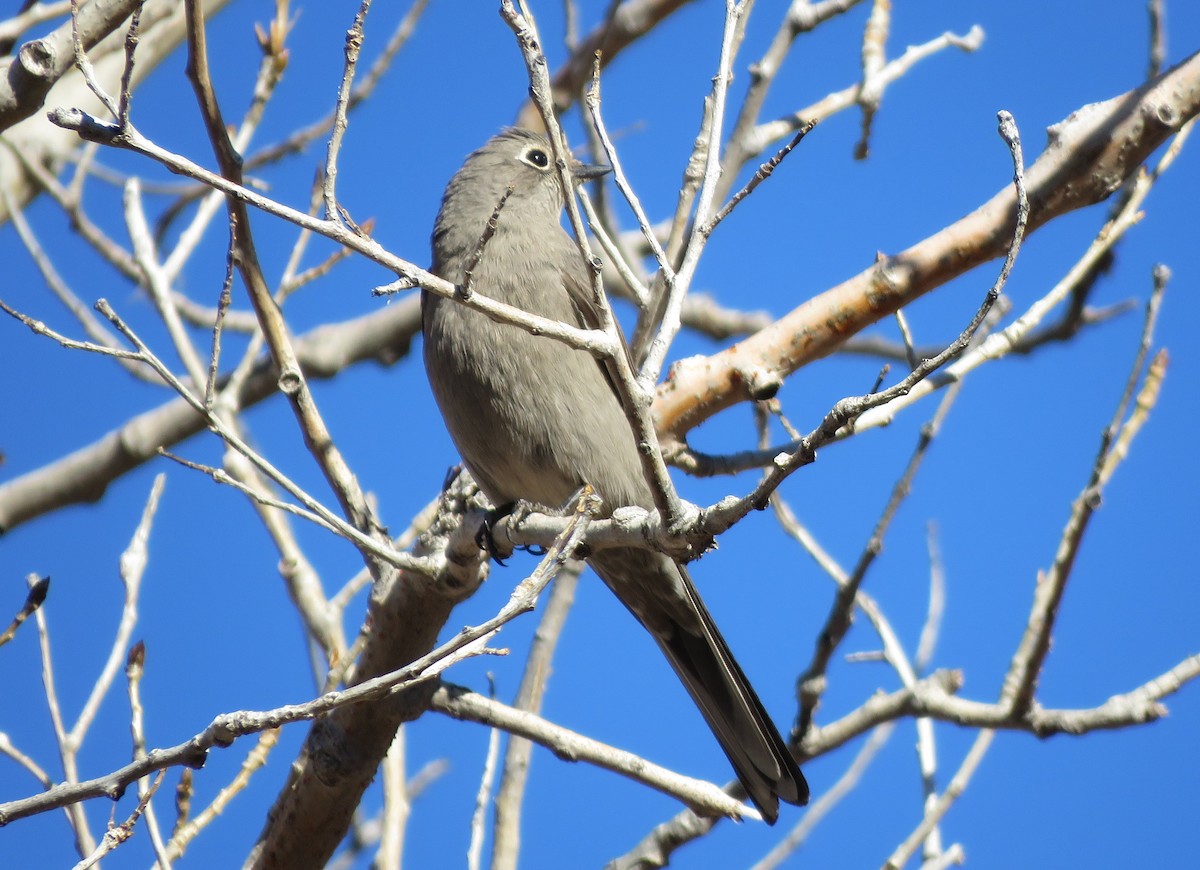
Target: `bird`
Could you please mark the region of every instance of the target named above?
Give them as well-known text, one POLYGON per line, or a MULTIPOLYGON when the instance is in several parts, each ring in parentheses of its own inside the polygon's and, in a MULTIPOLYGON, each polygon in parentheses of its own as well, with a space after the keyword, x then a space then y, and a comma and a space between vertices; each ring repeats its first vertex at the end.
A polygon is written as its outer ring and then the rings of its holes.
MULTIPOLYGON (((586 483, 603 499, 603 515, 623 506, 655 507, 652 492, 643 474, 634 435, 604 363, 590 353, 504 323, 427 289, 422 291, 423 354, 428 379, 447 428, 468 470, 494 505, 524 504, 563 507, 586 483)), ((469 271, 473 291, 532 313, 577 327, 595 328, 599 322, 591 291, 590 271, 561 222, 565 199, 552 147, 542 134, 519 128, 506 128, 468 156, 446 187, 431 236, 432 273, 461 288, 469 271)), ((808 802, 809 787, 781 736, 725 642, 684 567, 665 554, 640 548, 615 547, 592 551, 587 562, 655 640, 704 717, 753 803, 769 825, 777 820, 780 801, 801 806, 808 802)), ((610 168, 570 161, 575 181, 598 177, 610 168)))

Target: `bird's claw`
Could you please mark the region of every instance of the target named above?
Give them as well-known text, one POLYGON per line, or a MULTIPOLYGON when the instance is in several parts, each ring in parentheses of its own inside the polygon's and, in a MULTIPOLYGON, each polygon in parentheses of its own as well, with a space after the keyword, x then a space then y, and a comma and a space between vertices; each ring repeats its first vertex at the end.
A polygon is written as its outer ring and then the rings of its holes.
POLYGON ((512 514, 516 506, 516 502, 511 502, 489 510, 486 514, 475 536, 475 542, 480 549, 488 553, 489 557, 502 567, 506 566, 506 559, 511 555, 513 548, 509 547, 504 551, 505 555, 501 556, 501 549, 494 536, 494 526, 503 519, 512 514))
POLYGON ((485 551, 499 566, 506 567, 506 560, 513 552, 522 551, 539 558, 546 555, 547 550, 544 546, 536 544, 526 545, 514 545, 510 542, 503 548, 495 537, 495 525, 506 518, 515 517, 511 522, 518 522, 520 518, 518 507, 522 508, 521 516, 529 507, 518 502, 510 502, 487 511, 481 525, 476 534, 475 541, 478 547, 485 551))

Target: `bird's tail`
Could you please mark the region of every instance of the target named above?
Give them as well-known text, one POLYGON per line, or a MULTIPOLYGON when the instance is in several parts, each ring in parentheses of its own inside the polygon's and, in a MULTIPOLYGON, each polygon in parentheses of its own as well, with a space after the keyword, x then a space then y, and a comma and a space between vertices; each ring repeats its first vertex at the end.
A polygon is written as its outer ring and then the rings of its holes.
POLYGON ((598 551, 589 561, 618 597, 652 634, 703 715, 734 768, 747 793, 767 821, 773 824, 778 816, 778 801, 804 806, 809 798, 809 787, 781 737, 713 621, 685 570, 664 555, 621 548, 598 551))

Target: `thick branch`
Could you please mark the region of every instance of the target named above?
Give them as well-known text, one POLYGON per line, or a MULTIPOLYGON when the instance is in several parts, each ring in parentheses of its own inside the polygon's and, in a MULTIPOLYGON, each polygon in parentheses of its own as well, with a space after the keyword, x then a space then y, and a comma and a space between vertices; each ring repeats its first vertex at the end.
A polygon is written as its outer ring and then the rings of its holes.
MULTIPOLYGON (((716 355, 676 365, 667 381, 660 386, 655 406, 660 432, 680 440, 700 422, 739 402, 749 400, 753 383, 777 383, 804 365, 836 350, 847 338, 961 274, 1004 253, 1013 230, 1015 193, 1007 186, 985 204, 947 228, 816 297, 749 338, 716 355)), ((1198 52, 1155 80, 1127 94, 1084 107, 1050 130, 1050 144, 1025 175, 1031 204, 1030 231, 1064 214, 1101 201, 1118 188, 1157 147, 1200 111, 1200 56, 1198 52)))
MULTIPOLYGON (((69 19, 46 37, 28 42, 21 46, 16 56, 0 64, 0 131, 36 113, 43 105, 51 87, 74 66, 72 23, 69 19)), ((80 38, 85 50, 90 49, 118 27, 141 4, 141 0, 92 0, 80 7, 77 19, 80 38)))
MULTIPOLYGON (((14 147, 21 157, 0 146, 0 180, 16 203, 24 205, 41 193, 42 187, 22 166, 23 159, 49 166, 61 164, 79 145, 78 137, 51 124, 37 111, 44 106, 71 105, 94 111, 100 104, 73 67, 70 20, 52 35, 22 46, 21 52, 30 52, 39 57, 32 71, 16 71, 17 59, 8 67, 0 60, 0 138, 14 147), (43 81, 53 78, 50 94, 42 92, 43 81), (68 66, 57 74, 50 73, 50 67, 57 69, 64 59, 68 66)), ((115 93, 124 63, 124 40, 119 24, 137 3, 108 0, 101 4, 89 3, 81 8, 81 37, 100 82, 115 93)), ((156 66, 177 48, 183 35, 182 5, 176 0, 146 0, 140 19, 141 40, 131 84, 135 89, 156 66)), ((210 18, 230 0, 206 0, 203 13, 210 18)), ((0 224, 9 218, 8 209, 0 203, 0 224)))
MULTIPOLYGON (((339 709, 313 725, 304 748, 267 819, 266 825, 247 866, 290 870, 323 867, 347 833, 354 812, 392 742, 398 726, 424 713, 435 685, 428 682, 374 703, 339 709)), ((402 573, 392 582, 377 582, 372 594, 366 625, 370 627, 369 639, 359 663, 358 679, 383 673, 432 648, 454 605, 471 595, 486 574, 485 556, 460 520, 475 488, 467 475, 460 475, 448 494, 437 524, 415 550, 446 551, 450 565, 445 582, 431 583, 411 572, 402 573)), ((475 638, 485 639, 513 617, 532 610, 544 586, 572 556, 599 502, 588 489, 579 501, 572 524, 548 551, 533 574, 521 583, 497 616, 471 630, 475 638)))

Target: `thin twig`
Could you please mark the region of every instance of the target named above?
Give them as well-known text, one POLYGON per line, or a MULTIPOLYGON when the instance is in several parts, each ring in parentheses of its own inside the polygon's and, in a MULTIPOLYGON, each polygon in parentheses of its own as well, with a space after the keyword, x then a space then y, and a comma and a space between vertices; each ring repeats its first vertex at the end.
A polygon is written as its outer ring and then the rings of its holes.
POLYGON ((344 51, 345 57, 343 73, 339 87, 333 117, 333 123, 325 162, 323 192, 325 215, 326 221, 336 221, 340 217, 335 188, 338 171, 337 160, 347 126, 347 117, 350 94, 359 56, 364 39, 364 23, 372 0, 361 0, 351 28, 347 31, 344 51))
POLYGON ((1155 275, 1154 289, 1147 304, 1142 332, 1128 378, 1110 423, 1103 431, 1088 481, 1074 501, 1051 566, 1044 576, 1039 577, 1025 630, 1004 680, 1000 699, 1016 718, 1024 717, 1033 711, 1038 680, 1051 644, 1059 607, 1086 529, 1099 503, 1104 487, 1125 453, 1128 443, 1140 429, 1157 399, 1159 386, 1165 373, 1166 359, 1162 354, 1151 364, 1137 398, 1137 410, 1128 419, 1124 418, 1137 379, 1142 377, 1143 365, 1151 344, 1161 296, 1165 288, 1166 277, 1161 272, 1155 275), (1114 441, 1123 443, 1120 451, 1114 450, 1114 441))
POLYGON ((895 312, 895 316, 902 340, 904 349, 905 357, 910 370, 915 369, 918 364, 918 357, 915 350, 911 331, 908 324, 907 319, 903 313, 903 309, 899 309, 895 312))
MULTIPOLYGON (((125 669, 131 714, 130 722, 133 747, 133 756, 136 760, 146 756, 146 744, 144 726, 144 708, 141 698, 141 684, 145 666, 145 645, 140 641, 132 646, 127 654, 125 669)), ((162 779, 162 771, 153 786, 147 777, 137 781, 138 796, 145 810, 146 826, 159 870, 170 870, 171 864, 165 850, 151 799, 151 789, 156 790, 162 779)))
MULTIPOLYGON (((285 42, 292 27, 287 17, 288 5, 284 0, 275 2, 275 16, 264 33, 256 24, 256 33, 263 55, 255 81, 251 102, 232 140, 232 149, 240 155, 248 147, 261 122, 265 108, 282 78, 289 57, 285 42)), ((172 281, 176 279, 196 249, 209 225, 223 203, 223 199, 215 190, 200 188, 200 203, 192 219, 180 234, 177 243, 164 262, 164 269, 172 281)), ((164 237, 176 213, 191 201, 192 196, 185 196, 174 206, 167 209, 157 223, 156 237, 164 237)))
MULTIPOLYGON (((1113 697, 1096 707, 1084 710, 1036 710, 1023 720, 1014 720, 1003 706, 954 697, 964 681, 961 672, 940 670, 914 685, 889 693, 875 693, 854 711, 823 727, 811 731, 800 748, 799 761, 828 754, 878 726, 903 716, 925 715, 960 727, 1001 728, 1044 736, 1060 733, 1077 735, 1154 721, 1167 713, 1160 700, 1200 678, 1200 653, 1186 658, 1166 672, 1131 691, 1113 697)), ((659 825, 628 853, 607 865, 622 870, 644 867, 646 859, 661 862, 681 847, 710 831, 713 821, 698 818, 692 812, 684 812, 659 825)))
MULTIPOLYGON (((121 119, 122 115, 115 101, 100 85, 96 77, 94 68, 88 57, 82 40, 80 24, 80 0, 71 0, 72 47, 74 54, 75 63, 90 90, 105 107, 114 119, 121 119)), ((122 128, 126 127, 128 123, 122 124, 122 128)))
MULTIPOLYGON (((195 178, 233 199, 317 233, 366 257, 395 273, 412 281, 414 285, 446 298, 456 298, 455 286, 411 262, 391 254, 375 242, 338 223, 331 223, 275 201, 245 186, 157 146, 132 128, 119 134, 112 125, 107 125, 79 110, 59 110, 51 113, 51 120, 60 126, 74 130, 85 138, 128 149, 158 161, 173 171, 195 178)), ((548 337, 578 349, 605 356, 614 356, 619 349, 613 338, 600 329, 582 329, 548 318, 530 314, 517 307, 490 299, 476 292, 464 304, 499 322, 510 323, 529 332, 548 337)))
MULTIPOLYGON (((828 95, 816 102, 775 120, 763 122, 746 134, 740 154, 745 161, 764 150, 771 143, 791 134, 802 125, 814 121, 823 121, 836 114, 856 105, 862 84, 856 83, 828 95)), ((919 62, 947 48, 954 47, 966 52, 973 52, 982 45, 984 35, 982 29, 976 25, 963 35, 947 32, 923 44, 908 47, 902 55, 886 64, 877 74, 876 81, 879 87, 886 87, 903 76, 919 62)), ((732 174, 743 164, 737 163, 727 167, 727 173, 732 174)), ((732 185, 734 181, 728 180, 725 184, 732 185)))
POLYGON ((580 188, 577 193, 589 226, 604 251, 609 263, 615 268, 630 296, 639 309, 643 308, 648 304, 649 292, 641 279, 635 272, 620 246, 620 242, 609 235, 600 216, 594 208, 586 190, 580 188))
POLYGON ((710 236, 717 225, 724 220, 743 199, 751 194, 762 182, 766 180, 800 142, 816 125, 817 121, 810 121, 799 129, 792 139, 757 169, 745 186, 737 192, 715 216, 700 228, 700 233, 706 237, 710 236))
MULTIPOLYGON (((579 497, 571 522, 541 560, 535 571, 515 588, 508 601, 495 616, 475 626, 462 630, 453 638, 401 668, 364 681, 345 691, 326 693, 307 702, 261 711, 245 711, 219 715, 201 732, 182 744, 158 750, 102 777, 81 782, 69 778, 67 783, 26 798, 0 804, 0 826, 59 806, 80 810, 80 801, 100 797, 115 798, 129 784, 152 772, 178 765, 201 767, 210 748, 228 746, 239 737, 276 728, 291 722, 311 720, 341 706, 374 700, 418 683, 435 679, 447 668, 462 659, 492 652, 484 646, 486 640, 515 618, 534 609, 541 592, 579 547, 591 519, 598 510, 598 500, 588 486, 579 497)), ((37 612, 40 633, 44 635, 41 610, 37 612)), ((48 673, 47 687, 53 687, 52 673, 48 673)), ((48 657, 44 657, 44 671, 48 666, 48 657)), ((80 854, 92 851, 91 845, 80 854)))
POLYGON ((142 6, 140 3, 132 13, 127 31, 124 45, 125 57, 120 83, 117 118, 117 122, 120 127, 128 127, 132 92, 131 84, 134 67, 135 52, 139 41, 139 29, 142 6))
MULTIPOLYGON (((182 396, 175 396, 118 424, 114 429, 71 454, 0 484, 0 525, 9 531, 37 516, 69 504, 92 501, 127 472, 157 458, 159 447, 170 447, 207 428, 209 418, 195 413, 194 406, 182 396)), ((405 356, 420 326, 420 300, 415 296, 395 305, 348 321, 327 323, 297 338, 297 353, 310 378, 332 378, 365 359, 386 366, 405 356)), ((226 396, 237 408, 249 408, 277 394, 277 380, 274 368, 261 358, 233 388, 236 372, 224 381, 234 390, 226 396)), ((0 309, 29 325, 36 333, 47 336, 53 331, 41 323, 14 312, 0 300, 0 309)), ((123 351, 118 352, 133 359, 139 369, 146 370, 138 353, 123 351)), ((160 381, 152 369, 144 372, 145 377, 160 381)))
POLYGON ((885 45, 891 22, 891 0, 874 0, 870 14, 864 28, 861 51, 861 62, 863 75, 855 100, 862 112, 861 135, 854 152, 855 159, 864 160, 869 154, 870 135, 874 117, 881 103, 885 87, 881 75, 886 62, 885 45))
POLYGON ((167 275, 161 264, 143 208, 140 181, 132 177, 125 186, 123 193, 123 209, 133 248, 135 260, 142 272, 143 281, 189 378, 197 386, 206 383, 207 370, 175 306, 167 275))
MULTIPOLYGON (((322 672, 346 654, 346 644, 341 617, 343 611, 334 608, 325 596, 320 576, 306 557, 286 516, 288 508, 276 509, 259 496, 270 496, 269 484, 243 455, 235 450, 227 450, 224 461, 228 474, 248 490, 255 510, 279 554, 279 572, 312 640, 319 646, 324 659, 322 672)), ((407 549, 401 545, 398 550, 407 549)))
POLYGON ((1056 284, 1007 327, 992 334, 979 346, 948 367, 939 381, 922 383, 887 407, 869 410, 856 423, 857 432, 890 424, 897 413, 939 388, 962 378, 985 363, 1020 350, 1036 337, 1035 329, 1057 305, 1070 296, 1081 281, 1091 274, 1095 267, 1142 217, 1141 207, 1154 184, 1171 165, 1194 127, 1190 121, 1175 135, 1154 168, 1148 172, 1143 169, 1134 174, 1128 197, 1119 212, 1110 218, 1099 231, 1086 251, 1056 284))
POLYGON ((819 797, 810 804, 797 824, 761 859, 751 866, 751 870, 775 870, 801 847, 818 824, 831 813, 842 800, 857 787, 863 775, 895 731, 895 723, 889 722, 875 728, 837 781, 823 790, 819 797))
MULTIPOLYGON (((383 51, 362 76, 349 95, 346 108, 348 113, 370 97, 399 52, 408 41, 430 0, 414 0, 408 11, 398 24, 383 51)), ((246 171, 251 171, 279 160, 288 155, 300 152, 311 142, 329 132, 336 121, 336 105, 335 110, 320 120, 295 132, 282 141, 250 156, 246 161, 246 171)))
MULTIPOLYGON (((403 554, 394 552, 388 544, 377 542, 337 516, 305 492, 244 441, 219 415, 206 411, 202 399, 194 395, 188 387, 178 380, 133 331, 116 314, 106 300, 100 299, 95 306, 136 348, 135 352, 115 351, 70 341, 54 334, 50 336, 69 347, 75 346, 88 350, 111 355, 123 355, 140 360, 148 365, 200 414, 204 415, 210 426, 229 445, 244 455, 261 471, 277 483, 321 519, 323 525, 328 524, 357 546, 399 567, 422 571, 420 564, 403 554)), ((10 309, 0 300, 0 307, 23 320, 29 319, 10 309)), ((38 324, 43 331, 50 333, 43 325, 38 324)))
MULTIPOLYGON (((247 754, 233 779, 219 791, 208 806, 190 819, 185 813, 180 813, 180 820, 165 848, 168 859, 175 860, 181 858, 193 839, 205 828, 218 818, 236 796, 247 787, 253 774, 265 766, 270 753, 277 743, 281 732, 279 728, 271 728, 261 732, 255 745, 247 754)), ((185 768, 183 772, 185 776, 190 776, 191 771, 185 768)))
POLYGON ((483 229, 470 256, 465 263, 463 271, 463 280, 459 289, 459 296, 467 300, 473 295, 474 273, 488 245, 498 228, 499 219, 508 199, 514 191, 514 186, 510 183, 498 201, 483 229))
POLYGON ((110 825, 101 842, 85 859, 74 865, 73 870, 87 870, 98 865, 101 858, 110 853, 132 837, 136 823, 149 804, 150 800, 163 780, 165 773, 161 770, 151 786, 127 819, 119 825, 110 825))
POLYGON ((605 155, 611 167, 614 181, 633 213, 645 241, 659 266, 666 285, 670 286, 674 280, 674 273, 650 222, 629 182, 603 120, 600 110, 600 57, 596 56, 593 77, 585 95, 585 103, 593 129, 601 142, 605 155))
MULTIPOLYGON (((0 138, 0 144, 17 157, 24 171, 63 209, 72 226, 91 247, 119 273, 134 282, 141 281, 141 273, 129 251, 125 250, 92 221, 82 206, 82 183, 87 173, 82 170, 92 154, 100 147, 97 143, 87 143, 81 150, 81 157, 75 174, 69 187, 65 186, 42 164, 23 149, 17 149, 7 138, 0 138)), ((0 190, 9 214, 15 218, 19 210, 9 186, 5 185, 0 190)), ((74 305, 63 300, 77 317, 87 308, 81 303, 74 305)), ((45 277, 47 271, 38 267, 45 277)), ((84 323, 86 329, 90 324, 84 323)))
POLYGON ((943 563, 937 537, 937 526, 932 522, 927 525, 927 544, 930 567, 930 587, 927 613, 914 656, 914 666, 918 674, 924 675, 930 665, 937 642, 945 606, 945 576, 943 563))
MULTIPOLYGON (((95 344, 110 348, 118 348, 119 342, 116 335, 103 326, 101 322, 72 290, 56 269, 51 258, 42 246, 20 207, 12 197, 7 185, 0 185, 0 195, 19 237, 49 289, 72 314, 95 344)), ((142 380, 155 380, 140 367, 123 358, 117 358, 123 369, 142 380)), ((140 269, 137 273, 137 280, 141 277, 140 269)))
POLYGON ((406 828, 411 809, 413 796, 410 792, 410 783, 406 781, 406 729, 402 725, 397 731, 380 767, 384 800, 377 848, 371 870, 401 870, 406 828))
POLYGON ((666 300, 654 335, 639 369, 638 382, 648 391, 658 382, 669 349, 681 326, 680 313, 682 304, 708 238, 698 230, 710 220, 718 181, 722 171, 720 156, 727 92, 731 81, 745 6, 726 0, 726 11, 718 66, 710 95, 711 102, 710 125, 704 157, 703 176, 696 197, 693 231, 688 236, 680 264, 674 278, 665 288, 666 300))
POLYGON ((31 757, 20 750, 12 741, 8 734, 0 731, 0 753, 13 761, 29 773, 45 789, 49 789, 54 785, 54 781, 46 771, 31 757))
MULTIPOLYGON (((213 412, 217 388, 221 351, 221 340, 228 311, 232 303, 232 286, 235 268, 234 263, 233 240, 235 233, 231 226, 230 243, 227 248, 225 262, 225 273, 213 323, 209 366, 204 397, 204 406, 209 412, 213 412)), ((236 393, 237 383, 230 389, 230 394, 236 393)))
POLYGON ((973 318, 957 339, 935 356, 925 360, 908 376, 888 389, 839 401, 814 430, 802 438, 793 451, 776 456, 772 467, 751 492, 741 498, 729 498, 702 512, 700 527, 709 535, 720 535, 759 506, 765 506, 770 496, 785 479, 800 468, 813 462, 820 447, 836 439, 843 428, 855 423, 860 416, 870 409, 884 406, 911 391, 915 386, 943 365, 962 354, 986 319, 998 297, 997 285, 988 292, 973 318))
MULTIPOLYGON (((577 562, 568 565, 558 575, 533 639, 513 706, 517 709, 539 714, 552 668, 552 660, 568 614, 573 603, 582 565, 577 562)), ((504 759, 501 778, 495 799, 491 870, 515 870, 518 864, 522 809, 528 777, 533 745, 529 740, 514 735, 509 737, 504 759)))
POLYGON ((764 55, 749 67, 749 84, 727 143, 723 165, 726 177, 721 178, 718 190, 719 200, 726 197, 742 167, 766 147, 765 143, 754 151, 747 148, 764 103, 795 40, 802 33, 810 32, 822 23, 847 11, 862 0, 825 0, 819 3, 795 2, 789 4, 781 19, 780 25, 764 55))
MULTIPOLYGON (((44 693, 65 782, 70 783, 78 782, 78 768, 77 747, 71 743, 65 724, 59 699, 51 650, 50 632, 45 609, 39 608, 34 613, 37 630, 44 693)), ((69 805, 65 807, 66 819, 71 827, 77 853, 85 857, 96 849, 83 806, 69 805)))
POLYGON ((127 654, 130 639, 138 617, 137 607, 141 584, 148 561, 148 547, 149 537, 165 482, 165 475, 161 473, 155 477, 138 525, 128 546, 121 556, 119 566, 124 595, 121 617, 106 661, 73 727, 67 736, 69 745, 77 749, 82 743, 127 654))
MULTIPOLYGON (((480 870, 486 823, 486 812, 491 796, 499 754, 500 738, 500 730, 494 727, 489 730, 488 743, 470 827, 471 834, 467 851, 467 870, 480 870)), ((490 698, 495 701, 495 691, 494 680, 489 673, 490 698)))
POLYGON ((987 729, 982 729, 948 786, 946 791, 926 813, 922 821, 913 831, 905 841, 901 843, 884 864, 885 870, 901 870, 928 834, 938 823, 966 788, 992 742, 994 731, 987 729))

